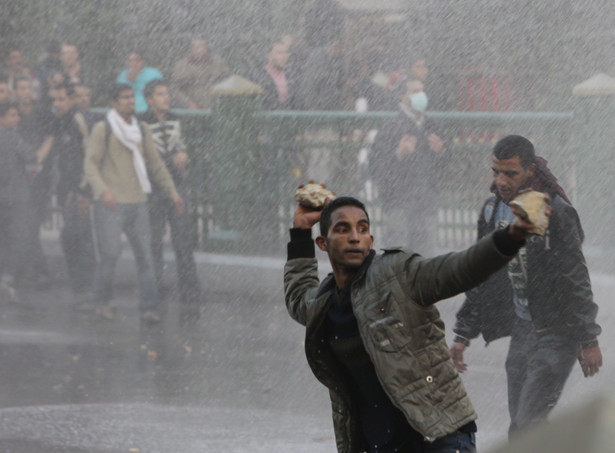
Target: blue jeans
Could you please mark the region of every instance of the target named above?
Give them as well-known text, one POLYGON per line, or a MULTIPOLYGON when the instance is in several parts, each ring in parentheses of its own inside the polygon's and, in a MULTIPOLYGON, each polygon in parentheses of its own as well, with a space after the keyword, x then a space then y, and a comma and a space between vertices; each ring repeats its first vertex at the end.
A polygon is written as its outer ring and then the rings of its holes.
POLYGON ((476 448, 475 433, 464 433, 456 430, 455 432, 438 439, 432 443, 424 443, 423 453, 476 453, 476 448))
POLYGON ((404 453, 476 453, 476 446, 475 433, 468 433, 457 431, 437 439, 433 442, 427 442, 418 432, 414 431, 403 444, 395 448, 391 447, 384 449, 372 450, 378 453, 382 452, 387 453, 393 452, 404 453))
POLYGON ((576 361, 579 348, 578 342, 560 333, 547 331, 542 333, 537 333, 531 321, 517 319, 512 334, 506 364, 506 368, 508 384, 508 397, 511 422, 509 429, 509 436, 520 430, 546 418, 558 401, 568 377, 576 361))
POLYGON ((107 303, 113 299, 113 279, 115 267, 121 253, 121 233, 125 233, 133 251, 137 267, 138 274, 139 296, 140 302, 138 307, 142 310, 155 309, 159 303, 159 299, 151 250, 151 238, 148 207, 148 203, 119 204, 112 210, 105 208, 99 200, 94 203, 94 220, 97 243, 98 260, 95 274, 94 289, 94 297, 97 302, 107 303))

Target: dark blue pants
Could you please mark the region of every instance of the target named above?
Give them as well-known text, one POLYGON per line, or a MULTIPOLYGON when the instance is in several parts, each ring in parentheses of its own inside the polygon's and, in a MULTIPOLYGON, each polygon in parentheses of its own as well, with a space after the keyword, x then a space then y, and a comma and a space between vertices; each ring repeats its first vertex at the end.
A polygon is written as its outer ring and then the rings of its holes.
POLYGON ((506 368, 508 383, 508 397, 511 422, 509 430, 509 435, 534 423, 545 419, 558 401, 567 379, 577 358, 579 343, 566 338, 563 334, 551 331, 537 333, 532 322, 518 319, 513 329, 508 355, 506 361, 506 368))
POLYGON ((475 433, 464 433, 457 431, 453 433, 438 439, 432 443, 424 443, 423 453, 476 453, 476 448, 475 433))
POLYGON ((377 450, 378 453, 382 452, 415 453, 476 453, 476 442, 475 433, 468 433, 456 431, 452 433, 437 439, 433 442, 428 442, 424 440, 420 434, 416 432, 401 446, 394 449, 390 448, 383 450, 377 450))
POLYGON ((61 232, 61 242, 67 266, 69 280, 74 294, 83 294, 91 291, 96 267, 96 259, 94 249, 93 235, 91 219, 91 215, 89 211, 81 212, 78 207, 78 198, 73 194, 69 194, 63 208, 63 226, 61 232))
MULTIPOLYGON (((186 208, 181 215, 176 214, 174 204, 168 198, 164 198, 161 194, 155 193, 150 198, 150 212, 152 251, 155 273, 159 285, 163 276, 163 239, 167 221, 171 231, 171 240, 176 259, 177 280, 181 301, 185 303, 198 304, 201 300, 201 290, 194 258, 195 241, 189 207, 186 203, 186 208)), ((180 194, 185 201, 187 198, 179 186, 180 194)))

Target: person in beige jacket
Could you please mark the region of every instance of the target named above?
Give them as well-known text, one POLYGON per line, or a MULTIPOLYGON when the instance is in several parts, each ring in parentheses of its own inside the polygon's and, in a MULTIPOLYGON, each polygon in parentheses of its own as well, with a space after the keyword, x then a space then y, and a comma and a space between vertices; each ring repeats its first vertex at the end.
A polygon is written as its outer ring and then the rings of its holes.
POLYGON ((220 81, 225 77, 230 75, 230 70, 222 58, 210 52, 205 39, 198 37, 191 40, 191 52, 189 56, 180 60, 176 63, 172 74, 171 83, 174 89, 174 95, 179 107, 191 109, 209 109, 211 105, 211 89, 214 84, 220 81))
POLYGON ((110 94, 111 109, 105 119, 94 126, 84 164, 85 176, 92 188, 94 199, 94 226, 98 251, 98 259, 94 282, 92 309, 107 319, 113 319, 115 306, 113 300, 113 273, 121 251, 121 233, 125 233, 133 250, 138 270, 141 319, 149 323, 160 322, 159 300, 150 245, 151 239, 147 200, 153 183, 172 200, 178 213, 184 211, 184 202, 177 192, 172 179, 155 148, 151 134, 147 128, 141 126, 134 115, 135 99, 133 89, 127 84, 114 84, 110 94))

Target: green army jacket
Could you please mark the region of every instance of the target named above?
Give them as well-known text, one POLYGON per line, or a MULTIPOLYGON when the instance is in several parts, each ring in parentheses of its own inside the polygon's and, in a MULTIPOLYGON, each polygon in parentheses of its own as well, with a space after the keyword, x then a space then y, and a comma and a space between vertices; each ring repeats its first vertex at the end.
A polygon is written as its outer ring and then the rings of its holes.
MULTIPOLYGON (((460 378, 452 362, 445 339, 444 325, 433 303, 453 296, 477 285, 506 264, 513 257, 504 255, 497 250, 492 233, 467 250, 427 259, 409 250, 392 249, 374 257, 354 280, 351 289, 352 306, 366 351, 372 361, 383 388, 392 401, 405 415, 410 425, 430 441, 453 432, 477 417, 460 378)), ((325 318, 335 285, 334 276, 330 275, 320 284, 318 277, 316 258, 294 258, 286 262, 284 281, 286 306, 292 318, 306 327, 305 349, 308 362, 314 374, 330 391, 337 448, 340 453, 352 453, 362 451, 357 418, 353 412, 351 399, 342 379, 336 374, 328 359, 328 348, 321 341, 319 329, 325 318)))

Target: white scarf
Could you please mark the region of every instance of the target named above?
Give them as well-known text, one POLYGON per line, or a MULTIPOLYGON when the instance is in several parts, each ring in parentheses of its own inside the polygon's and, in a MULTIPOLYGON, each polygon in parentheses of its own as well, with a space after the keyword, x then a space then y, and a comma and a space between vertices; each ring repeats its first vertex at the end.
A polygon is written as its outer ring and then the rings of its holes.
POLYGON ((143 139, 137 119, 133 115, 131 124, 127 124, 123 118, 119 115, 115 109, 110 109, 107 114, 106 117, 116 138, 125 146, 132 151, 133 157, 133 164, 141 187, 144 193, 148 194, 151 193, 151 184, 148 177, 147 170, 139 145, 143 139))

